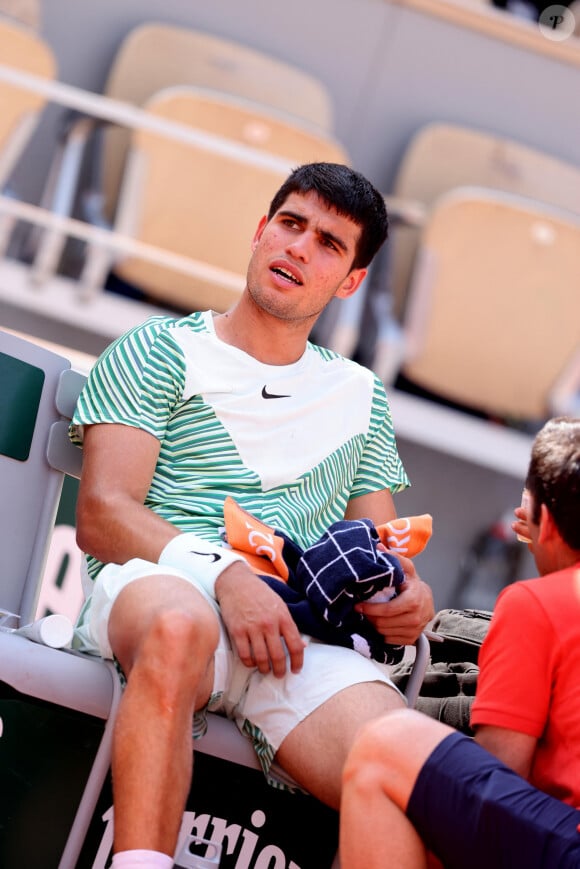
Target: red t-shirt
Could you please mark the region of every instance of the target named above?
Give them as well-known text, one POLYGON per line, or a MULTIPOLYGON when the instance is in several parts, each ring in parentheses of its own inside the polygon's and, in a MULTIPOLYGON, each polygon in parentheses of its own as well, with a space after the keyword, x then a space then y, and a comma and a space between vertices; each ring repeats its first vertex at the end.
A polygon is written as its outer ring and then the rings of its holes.
POLYGON ((480 652, 480 674, 471 716, 472 725, 489 725, 502 727, 535 737, 538 741, 529 780, 536 787, 575 807, 580 806, 580 565, 535 579, 518 582, 504 589, 498 598, 489 630, 480 652))

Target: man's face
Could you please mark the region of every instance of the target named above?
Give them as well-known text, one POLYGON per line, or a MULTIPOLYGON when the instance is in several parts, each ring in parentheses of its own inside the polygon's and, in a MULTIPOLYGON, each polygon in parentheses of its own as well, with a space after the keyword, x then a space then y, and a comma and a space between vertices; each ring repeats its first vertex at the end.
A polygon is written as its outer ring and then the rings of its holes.
POLYGON ((264 217, 259 225, 253 241, 253 251, 248 270, 247 283, 250 296, 261 309, 281 319, 288 320, 315 319, 333 296, 347 297, 357 289, 366 273, 366 269, 351 269, 361 228, 348 218, 340 215, 330 208, 314 193, 304 195, 292 193, 268 222, 264 217))

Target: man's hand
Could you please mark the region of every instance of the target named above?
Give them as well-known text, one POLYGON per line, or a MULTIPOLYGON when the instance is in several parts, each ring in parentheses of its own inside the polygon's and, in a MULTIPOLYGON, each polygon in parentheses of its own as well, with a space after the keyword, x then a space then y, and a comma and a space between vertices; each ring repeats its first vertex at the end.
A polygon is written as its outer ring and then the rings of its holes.
POLYGON ((247 565, 241 562, 230 565, 216 580, 215 591, 225 626, 242 662, 248 667, 256 667, 264 675, 271 670, 278 679, 284 676, 287 667, 286 648, 290 658, 290 670, 295 673, 301 671, 305 644, 285 603, 269 586, 253 573, 247 565))
POLYGON ((397 553, 393 553, 398 558, 405 573, 405 580, 401 585, 399 594, 386 603, 359 603, 354 609, 366 616, 388 643, 396 645, 412 645, 435 614, 432 592, 428 585, 420 579, 416 572, 413 562, 397 553))

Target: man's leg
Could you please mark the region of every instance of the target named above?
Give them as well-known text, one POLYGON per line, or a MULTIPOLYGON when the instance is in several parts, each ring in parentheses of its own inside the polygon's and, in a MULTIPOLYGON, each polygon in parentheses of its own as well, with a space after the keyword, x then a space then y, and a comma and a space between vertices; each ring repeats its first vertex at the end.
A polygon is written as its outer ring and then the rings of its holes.
POLYGON ((157 575, 134 580, 122 590, 114 603, 109 622, 109 637, 112 648, 128 680, 120 705, 114 732, 112 767, 114 800, 115 852, 142 849, 173 855, 191 780, 192 766, 192 721, 194 710, 203 707, 209 698, 213 682, 213 655, 220 637, 217 617, 211 606, 193 586, 178 577, 157 575))
POLYGON ((400 869, 422 869, 428 865, 426 852, 420 838, 405 813, 410 796, 422 766, 435 748, 452 731, 448 727, 411 710, 401 710, 377 719, 364 726, 360 732, 344 768, 341 810, 340 845, 341 864, 349 869, 382 869, 386 866, 396 866, 400 869))
POLYGON ((406 710, 396 712, 366 726, 361 732, 345 766, 341 826, 341 856, 347 869, 377 869, 391 865, 404 868, 425 866, 425 852, 421 853, 419 837, 414 838, 415 829, 430 849, 440 855, 446 866, 507 869, 517 865, 532 869, 580 866, 580 812, 537 789, 466 736, 418 712, 406 710))
POLYGON ((338 809, 340 804, 342 770, 348 753, 361 726, 393 710, 404 708, 404 701, 397 691, 387 685, 377 682, 365 682, 345 688, 319 706, 294 728, 281 744, 276 756, 277 762, 301 785, 324 803, 338 809))

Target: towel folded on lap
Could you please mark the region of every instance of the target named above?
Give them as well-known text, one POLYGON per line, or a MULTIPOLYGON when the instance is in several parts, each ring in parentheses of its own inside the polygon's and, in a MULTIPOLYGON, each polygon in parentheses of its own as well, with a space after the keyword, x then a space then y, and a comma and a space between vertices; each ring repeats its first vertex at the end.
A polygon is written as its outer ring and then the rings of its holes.
POLYGON ((372 599, 378 593, 395 595, 405 576, 394 551, 412 557, 424 548, 431 534, 431 519, 430 515, 398 519, 376 528, 370 519, 344 520, 333 523, 316 543, 303 551, 281 530, 266 525, 244 510, 232 498, 227 498, 224 506, 225 538, 231 547, 245 556, 253 569, 284 599, 297 625, 302 632, 328 643, 346 646, 382 663, 396 663, 403 657, 404 647, 387 644, 368 619, 354 609, 356 603, 372 599), (393 550, 388 552, 378 547, 381 542, 393 550))

